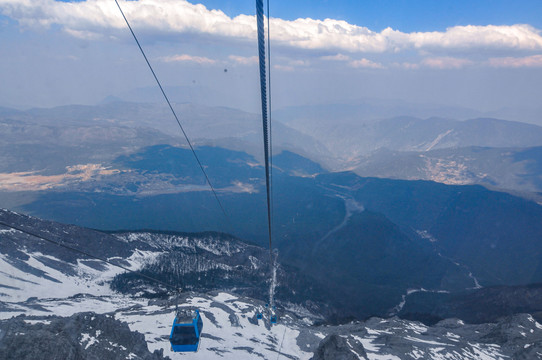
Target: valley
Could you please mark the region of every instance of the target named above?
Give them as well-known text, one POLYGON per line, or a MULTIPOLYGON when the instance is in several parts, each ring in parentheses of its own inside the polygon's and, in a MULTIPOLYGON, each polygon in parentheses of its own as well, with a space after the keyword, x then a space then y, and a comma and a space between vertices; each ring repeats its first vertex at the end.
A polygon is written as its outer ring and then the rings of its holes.
MULTIPOLYGON (((433 299, 432 294, 454 293, 493 286, 519 286, 542 283, 541 261, 538 240, 542 234, 542 208, 530 199, 537 195, 514 197, 513 185, 505 192, 464 184, 477 166, 486 175, 499 169, 499 159, 516 159, 502 162, 502 167, 513 183, 519 179, 537 179, 537 148, 509 148, 528 134, 533 146, 539 142, 537 126, 489 119, 474 120, 464 123, 448 120, 423 120, 407 117, 372 122, 371 129, 389 144, 395 143, 403 130, 416 132, 416 140, 403 136, 404 144, 391 151, 381 148, 373 155, 364 155, 368 161, 385 167, 390 156, 395 157, 398 165, 417 172, 404 172, 405 179, 358 176, 368 166, 360 166, 353 171, 334 172, 311 159, 317 157, 320 140, 304 141, 313 134, 298 135, 287 127, 282 130, 289 134, 277 143, 273 162, 274 242, 289 285, 276 291, 297 301, 312 300, 326 320, 334 322, 395 314, 398 304, 407 301, 401 310, 413 319, 442 318, 453 316, 436 310, 444 298, 433 299), (437 180, 455 185, 411 179, 424 176, 423 166, 408 159, 431 165, 437 180), (461 134, 472 133, 479 126, 491 129, 486 138, 466 140, 461 134), (446 148, 444 138, 464 139, 453 146, 474 146, 469 148, 446 148), (422 156, 414 151, 421 140, 429 144, 422 156), (527 167, 533 172, 530 178, 521 172, 527 167), (288 142, 288 136, 296 137, 295 146, 288 142), (497 137, 499 133, 515 134, 511 137, 497 137), (442 163, 440 158, 450 158, 449 163, 442 163), (482 154, 487 160, 473 160, 482 154)), ((253 144, 258 140, 252 115, 233 109, 184 104, 176 105, 186 112, 188 129, 206 140, 197 140, 197 151, 228 214, 225 218, 212 195, 189 150, 158 121, 154 123, 148 119, 164 117, 155 104, 112 102, 96 106, 72 106, 5 113, 2 123, 4 147, 16 150, 3 152, 1 201, 14 210, 49 220, 106 231, 215 232, 226 233, 260 246, 266 245, 263 166, 253 144), (225 128, 215 121, 219 118, 230 118, 231 123, 225 128), (231 126, 247 129, 229 134, 231 126), (15 151, 25 145, 25 151, 15 151)), ((211 291, 226 278, 219 277, 200 284, 199 291, 211 291)), ((243 287, 263 290, 262 283, 249 276, 243 287)), ((163 267, 159 276, 180 276, 163 267)), ((385 177, 400 173, 393 165, 385 177)), ((239 274, 230 278, 229 283, 242 280, 239 274)), ((495 178, 505 181, 506 177, 495 173, 495 178)), ((490 175, 478 178, 489 182, 490 175)), ((375 167, 369 174, 381 171, 375 167)))

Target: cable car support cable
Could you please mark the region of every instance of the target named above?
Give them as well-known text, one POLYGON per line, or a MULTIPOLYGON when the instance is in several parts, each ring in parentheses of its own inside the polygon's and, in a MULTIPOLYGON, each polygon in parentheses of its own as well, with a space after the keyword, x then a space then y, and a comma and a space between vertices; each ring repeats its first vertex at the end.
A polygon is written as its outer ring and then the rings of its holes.
MULTIPOLYGON (((272 99, 271 76, 271 49, 270 26, 270 19, 269 0, 267 0, 267 54, 268 84, 268 102, 269 124, 269 157, 270 165, 269 169, 270 177, 270 183, 273 184, 273 156, 272 125, 272 99)), ((274 218, 274 212, 273 189, 272 185, 270 190, 271 214, 271 220, 275 219, 274 218)))
POLYGON ((218 197, 216 192, 199 158, 196 153, 194 148, 177 115, 158 78, 145 53, 138 39, 128 21, 121 7, 117 0, 114 0, 136 43, 140 51, 143 56, 146 63, 159 87, 161 92, 185 138, 208 184, 212 191, 214 196, 218 203, 221 210, 229 223, 230 221, 228 216, 221 202, 218 197))

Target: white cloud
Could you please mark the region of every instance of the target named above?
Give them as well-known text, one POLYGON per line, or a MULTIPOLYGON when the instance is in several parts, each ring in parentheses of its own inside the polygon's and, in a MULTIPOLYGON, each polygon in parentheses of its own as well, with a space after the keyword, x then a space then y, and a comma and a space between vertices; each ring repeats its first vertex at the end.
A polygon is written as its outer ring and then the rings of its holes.
POLYGON ((420 64, 407 62, 399 63, 396 62, 391 64, 392 67, 405 69, 410 70, 416 70, 420 68, 420 64))
POLYGON ((293 60, 289 60, 288 62, 290 66, 309 66, 310 64, 310 62, 306 60, 294 59, 293 60))
POLYGON ((542 49, 542 38, 540 35, 540 31, 529 25, 521 24, 506 26, 497 26, 493 25, 481 26, 467 25, 469 26, 457 26, 449 28, 444 32, 420 32, 408 34, 410 44, 417 49, 429 49, 433 48, 440 49, 492 49, 515 50, 537 50, 542 49))
POLYGON ((234 55, 230 55, 228 58, 233 61, 237 63, 242 65, 246 65, 257 64, 258 62, 258 57, 256 56, 246 57, 234 55))
POLYGON ((522 57, 510 57, 494 58, 490 58, 488 62, 490 66, 499 68, 503 67, 504 68, 508 67, 509 68, 532 67, 542 67, 542 55, 532 55, 534 56, 522 57))
POLYGON ((291 58, 283 56, 279 56, 274 59, 272 64, 273 68, 278 70, 291 72, 297 70, 307 69, 311 64, 310 60, 306 60, 297 58, 291 58))
POLYGON ((349 61, 351 58, 352 57, 339 53, 335 55, 322 56, 320 59, 328 61, 349 61))
POLYGON ((475 64, 471 60, 459 58, 447 57, 435 57, 431 58, 426 58, 421 61, 422 65, 432 68, 439 69, 460 69, 470 65, 475 64))
POLYGON ((296 69, 292 66, 286 65, 275 64, 277 65, 273 65, 273 68, 278 70, 283 71, 291 72, 295 70, 296 69))
POLYGON ((98 40, 103 38, 104 36, 101 34, 89 31, 83 30, 77 30, 66 28, 63 30, 68 34, 74 37, 86 40, 98 40))
POLYGON ((180 55, 174 55, 160 58, 161 61, 166 62, 194 62, 200 64, 213 64, 217 61, 206 57, 194 56, 186 54, 182 54, 180 55))
POLYGON ((365 27, 361 27, 353 25, 341 20, 328 19, 322 20, 316 20, 308 18, 289 21, 279 19, 272 19, 271 27, 271 35, 274 40, 293 47, 307 49, 338 49, 353 52, 383 52, 388 50, 393 46, 386 37, 379 33, 374 32, 365 27))
MULTIPOLYGON (((118 0, 128 19, 136 30, 151 30, 164 33, 200 33, 242 38, 255 37, 254 33, 256 26, 253 16, 240 15, 234 18, 229 17, 219 10, 208 10, 202 5, 195 5, 183 0, 144 0, 134 1, 118 0)), ((71 3, 59 2, 52 0, 0 0, 0 9, 3 14, 19 21, 23 26, 32 27, 45 27, 55 24, 61 25, 68 31, 85 31, 101 33, 105 30, 118 29, 124 29, 126 25, 114 1, 110 0, 89 0, 82 2, 71 3)))
MULTIPOLYGON (((412 49, 420 51, 433 50, 542 50, 542 37, 539 30, 524 24, 501 26, 490 25, 486 26, 457 26, 449 28, 442 32, 423 32, 405 33, 388 28, 380 32, 375 32, 365 27, 350 24, 345 21, 332 19, 318 20, 307 18, 290 21, 276 18, 271 18, 271 36, 275 43, 297 48, 321 50, 334 50, 353 53, 368 53, 397 52, 412 49)), ((209 10, 205 6, 192 4, 184 0, 144 0, 134 1, 118 0, 136 31, 151 31, 155 34, 200 34, 239 39, 256 39, 256 23, 253 15, 240 15, 232 18, 219 10, 209 10)), ((91 39, 95 36, 102 36, 109 31, 117 31, 126 27, 113 0, 91 0, 73 3, 57 2, 53 0, 0 0, 0 13, 18 21, 24 27, 46 27, 57 23, 68 33, 74 36, 91 39)), ((346 60, 347 55, 336 54, 336 60, 346 60)), ((334 60, 330 57, 326 60, 334 60)))
POLYGON ((348 64, 350 67, 359 68, 366 68, 379 69, 383 69, 384 67, 382 64, 371 61, 367 59, 363 58, 364 59, 354 60, 349 62, 348 64))

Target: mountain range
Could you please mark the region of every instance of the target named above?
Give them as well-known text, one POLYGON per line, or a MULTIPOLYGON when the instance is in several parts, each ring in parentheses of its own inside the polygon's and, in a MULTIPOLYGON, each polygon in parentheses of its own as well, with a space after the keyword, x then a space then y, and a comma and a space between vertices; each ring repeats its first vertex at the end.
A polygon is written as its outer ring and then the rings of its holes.
MULTIPOLYGON (((351 170, 363 176, 416 180, 430 180, 450 184, 477 184, 528 195, 542 191, 536 148, 542 146, 542 128, 535 125, 489 118, 473 118, 463 121, 441 118, 392 117, 367 119, 363 114, 337 106, 320 107, 316 106, 287 109, 276 113, 272 131, 275 153, 287 150, 312 160, 328 170, 337 171, 351 170)), ((157 144, 186 146, 180 130, 166 107, 155 103, 136 103, 114 101, 95 106, 70 105, 48 109, 13 110, 5 108, 0 114, 2 141, 1 172, 37 171, 55 174, 77 164, 98 163, 138 151, 141 147, 157 144)), ((263 157, 258 115, 226 107, 212 107, 187 103, 173 104, 181 117, 182 125, 196 146, 216 146, 249 153, 260 162, 263 157)))

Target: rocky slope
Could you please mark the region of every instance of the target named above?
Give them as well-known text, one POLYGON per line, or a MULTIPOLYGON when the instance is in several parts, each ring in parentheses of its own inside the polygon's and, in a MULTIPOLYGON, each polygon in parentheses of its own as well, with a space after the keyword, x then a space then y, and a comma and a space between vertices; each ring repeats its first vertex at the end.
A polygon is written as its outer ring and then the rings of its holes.
POLYGON ((148 351, 144 336, 140 333, 131 331, 126 323, 116 320, 110 315, 97 314, 93 312, 77 313, 69 317, 49 316, 19 316, 6 320, 0 320, 0 358, 7 360, 55 359, 78 360, 105 359, 103 360, 126 359, 154 360, 169 359, 162 356, 162 351, 155 350, 153 354, 148 351))
MULTIPOLYGON (((448 319, 431 326, 410 320, 373 318, 364 321, 335 326, 315 325, 315 318, 309 313, 284 308, 279 310, 279 323, 270 327, 266 320, 256 320, 256 314, 263 306, 262 302, 223 292, 183 294, 180 298, 181 306, 200 308, 204 323, 202 339, 198 353, 188 355, 196 359, 252 359, 256 358, 315 359, 393 359, 532 359, 542 356, 542 326, 527 314, 505 317, 494 323, 470 325, 456 319, 448 319)), ((45 349, 44 345, 29 342, 31 335, 47 340, 50 333, 60 334, 56 340, 63 350, 80 351, 81 359, 94 359, 97 354, 108 352, 111 358, 160 359, 161 353, 172 358, 183 357, 170 352, 167 339, 174 311, 173 300, 167 302, 120 296, 105 297, 81 296, 58 299, 33 299, 15 304, 8 304, 10 313, 2 311, 4 320, 0 321, 1 334, 8 334, 0 338, 0 349, 8 358, 17 351, 17 358, 30 359, 37 349, 45 349), (154 354, 146 351, 144 342, 154 354)))
MULTIPOLYGON (((199 309, 205 323, 199 352, 189 356, 198 359, 252 359, 256 358, 321 359, 529 359, 542 356, 542 326, 531 315, 518 313, 498 319, 491 323, 467 324, 457 319, 447 319, 430 326, 415 321, 396 318, 375 318, 338 325, 325 324, 325 309, 317 305, 311 307, 311 297, 300 303, 287 300, 286 293, 277 295, 279 323, 271 327, 265 308, 265 286, 259 288, 253 283, 264 278, 257 275, 265 261, 258 256, 266 253, 263 249, 217 233, 198 234, 177 234, 141 232, 108 234, 27 217, 3 210, 1 219, 32 232, 93 251, 134 270, 146 271, 154 276, 161 274, 178 275, 198 292, 183 291, 179 295, 142 282, 123 294, 110 289, 109 284, 122 270, 65 250, 53 244, 46 244, 26 234, 2 226, 0 233, 0 277, 2 281, 0 305, 0 356, 7 359, 47 358, 54 351, 63 358, 83 359, 112 358, 157 359, 183 356, 171 353, 167 339, 176 305, 199 309), (180 254, 170 266, 157 267, 173 250, 180 254), (260 300, 248 295, 247 287, 260 294, 260 300), (213 273, 219 281, 204 280, 213 273), (264 312, 264 319, 258 320, 255 315, 264 312), (223 290, 211 290, 218 285, 223 290), (240 279, 243 273, 249 279, 240 279)), ((286 289, 292 282, 283 276, 278 278, 286 289)), ((464 301, 463 306, 468 307, 474 304, 464 301)), ((137 281, 125 284, 137 285, 137 281)))

